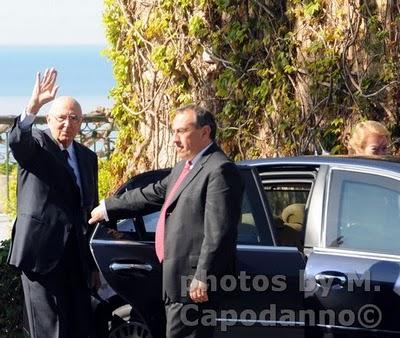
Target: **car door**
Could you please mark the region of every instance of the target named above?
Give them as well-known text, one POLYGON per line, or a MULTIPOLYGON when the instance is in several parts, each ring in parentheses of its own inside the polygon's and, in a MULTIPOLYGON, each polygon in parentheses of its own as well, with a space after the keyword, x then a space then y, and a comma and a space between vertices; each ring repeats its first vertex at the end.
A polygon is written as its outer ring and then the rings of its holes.
MULTIPOLYGON (((257 168, 245 166, 238 166, 245 183, 245 191, 243 200, 241 221, 238 227, 237 266, 238 275, 226 277, 220 284, 227 294, 217 315, 218 321, 216 337, 234 336, 242 338, 245 333, 255 337, 264 337, 268 334, 290 337, 303 337, 304 323, 297 313, 303 308, 303 294, 301 289, 302 273, 306 265, 303 254, 296 245, 279 246, 274 228, 274 216, 270 209, 265 192, 267 186, 287 186, 274 180, 274 174, 267 179, 262 180, 257 168), (272 183, 265 184, 269 179, 272 183)), ((162 316, 161 301, 161 269, 154 252, 154 234, 158 213, 154 213, 125 219, 116 224, 102 224, 98 226, 91 241, 91 245, 97 262, 107 281, 116 292, 139 311, 144 316, 146 321, 152 321, 159 328, 162 316), (158 308, 161 315, 154 315, 158 308)), ((140 186, 156 180, 167 173, 155 171, 138 176, 122 189, 140 186)), ((290 189, 303 180, 292 176, 290 189)))
POLYGON ((319 200, 315 199, 315 205, 309 208, 320 209, 320 215, 309 221, 314 222, 315 229, 319 228, 318 221, 322 224, 321 230, 309 235, 307 246, 310 252, 305 272, 306 307, 312 311, 314 317, 310 319, 311 324, 337 336, 362 337, 388 337, 400 335, 400 276, 400 188, 399 175, 393 172, 363 167, 348 167, 333 166, 326 170, 325 189, 319 200))
POLYGON ((248 167, 242 166, 241 170, 246 183, 246 192, 244 198, 242 210, 242 219, 239 225, 239 233, 237 251, 238 272, 237 281, 237 288, 232 292, 228 292, 228 296, 222 303, 216 337, 242 337, 246 335, 253 337, 304 337, 304 321, 300 315, 304 307, 304 297, 302 288, 305 259, 296 237, 303 235, 301 231, 295 233, 285 232, 286 227, 290 228, 289 224, 284 222, 280 217, 284 210, 291 205, 305 205, 317 173, 312 169, 296 171, 288 165, 285 169, 266 166, 260 167, 248 167), (246 236, 245 231, 249 223, 254 224, 257 232, 256 236, 246 236))
MULTIPOLYGON (((140 315, 153 331, 155 338, 163 335, 163 326, 158 324, 164 320, 161 285, 161 266, 155 254, 154 247, 155 226, 157 221, 159 212, 155 210, 150 215, 137 215, 123 219, 117 222, 104 222, 99 224, 94 232, 90 244, 96 262, 104 277, 113 290, 129 304, 133 306, 136 313, 140 315)), ((144 186, 150 183, 158 181, 169 174, 170 169, 164 169, 144 173, 137 176, 119 188, 115 195, 121 195, 124 191, 144 186)))

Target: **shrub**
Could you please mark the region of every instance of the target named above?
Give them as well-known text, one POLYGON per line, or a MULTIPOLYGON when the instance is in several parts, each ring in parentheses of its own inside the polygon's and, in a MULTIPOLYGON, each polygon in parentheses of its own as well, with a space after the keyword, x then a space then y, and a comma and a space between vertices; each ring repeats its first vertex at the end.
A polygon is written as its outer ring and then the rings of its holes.
POLYGON ((0 337, 22 337, 22 314, 23 294, 21 282, 18 271, 10 266, 6 263, 8 253, 10 245, 10 240, 0 242, 0 302, 1 306, 0 311, 0 337))
POLYGON ((16 217, 17 201, 17 167, 14 167, 11 172, 9 178, 9 186, 8 199, 6 199, 5 208, 5 212, 11 217, 9 218, 14 218, 16 217))
POLYGON ((110 166, 111 164, 110 160, 104 159, 100 159, 99 162, 98 183, 99 198, 100 200, 106 198, 112 194, 112 190, 115 185, 115 177, 112 175, 110 166))

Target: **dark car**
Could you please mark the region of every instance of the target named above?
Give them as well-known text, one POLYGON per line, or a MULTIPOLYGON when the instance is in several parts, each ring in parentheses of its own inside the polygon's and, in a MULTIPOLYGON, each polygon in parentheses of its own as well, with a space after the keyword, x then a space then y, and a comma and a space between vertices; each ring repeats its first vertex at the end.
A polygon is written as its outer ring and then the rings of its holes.
MULTIPOLYGON (((218 316, 216 337, 324 337, 381 337, 400 336, 400 163, 393 158, 378 159, 339 157, 328 156, 262 159, 238 163, 245 185, 241 222, 238 227, 237 262, 237 275, 228 277, 223 282, 227 292, 218 316)), ((154 251, 154 237, 158 211, 117 221, 99 224, 91 239, 91 247, 97 263, 110 287, 117 293, 106 299, 113 312, 109 321, 110 337, 163 337, 165 320, 161 295, 161 268, 154 251)), ((117 194, 156 181, 168 174, 170 170, 158 170, 139 175, 120 188, 117 194)))

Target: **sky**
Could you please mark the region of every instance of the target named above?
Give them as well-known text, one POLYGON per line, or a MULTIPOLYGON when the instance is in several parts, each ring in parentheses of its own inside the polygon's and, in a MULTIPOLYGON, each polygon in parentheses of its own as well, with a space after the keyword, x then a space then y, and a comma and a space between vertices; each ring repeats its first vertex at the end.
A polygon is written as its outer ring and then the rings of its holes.
POLYGON ((61 45, 106 45, 104 31, 102 20, 103 0, 2 0, 0 8, 0 46, 61 45))

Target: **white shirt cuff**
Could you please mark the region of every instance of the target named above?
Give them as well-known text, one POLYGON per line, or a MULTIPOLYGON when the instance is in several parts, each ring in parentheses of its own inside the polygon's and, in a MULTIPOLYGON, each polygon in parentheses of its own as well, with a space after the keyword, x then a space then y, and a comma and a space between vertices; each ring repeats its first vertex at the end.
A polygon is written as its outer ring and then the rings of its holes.
POLYGON ((20 117, 19 124, 18 124, 20 129, 25 130, 29 129, 32 125, 35 119, 36 116, 37 115, 26 112, 26 108, 22 113, 20 117))
POLYGON ((103 215, 104 220, 107 222, 109 221, 109 219, 105 204, 105 201, 103 200, 101 200, 99 204, 100 208, 101 207, 103 215))

